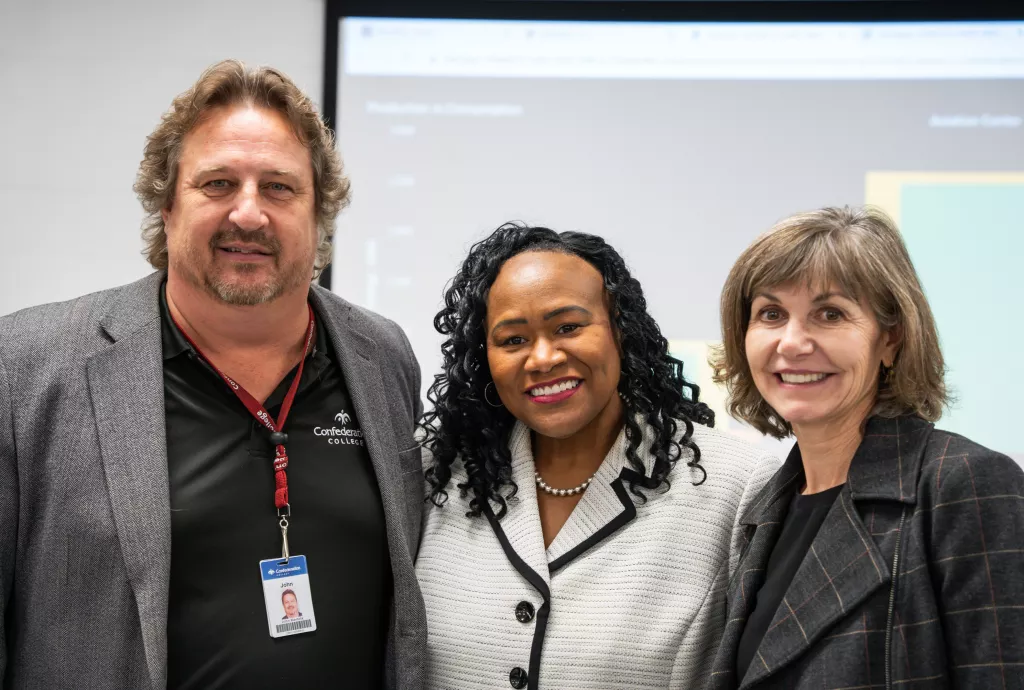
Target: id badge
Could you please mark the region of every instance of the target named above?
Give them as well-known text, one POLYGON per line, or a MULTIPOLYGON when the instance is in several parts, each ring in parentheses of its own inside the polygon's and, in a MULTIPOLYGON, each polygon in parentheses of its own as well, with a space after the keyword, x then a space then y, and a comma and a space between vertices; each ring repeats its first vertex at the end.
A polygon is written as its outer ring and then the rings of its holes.
POLYGON ((306 556, 292 556, 286 560, 279 558, 260 561, 260 566, 270 637, 275 638, 315 631, 316 625, 306 560, 306 556))

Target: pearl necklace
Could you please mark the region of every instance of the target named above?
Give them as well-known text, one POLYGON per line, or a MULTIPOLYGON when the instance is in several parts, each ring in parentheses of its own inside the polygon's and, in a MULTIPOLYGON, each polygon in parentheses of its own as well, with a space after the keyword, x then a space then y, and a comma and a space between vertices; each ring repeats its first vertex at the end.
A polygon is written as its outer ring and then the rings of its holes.
POLYGON ((579 494, 586 490, 596 475, 596 473, 574 488, 568 489, 556 489, 548 485, 542 478, 539 473, 535 471, 536 485, 544 492, 550 495, 557 496, 571 496, 579 494))

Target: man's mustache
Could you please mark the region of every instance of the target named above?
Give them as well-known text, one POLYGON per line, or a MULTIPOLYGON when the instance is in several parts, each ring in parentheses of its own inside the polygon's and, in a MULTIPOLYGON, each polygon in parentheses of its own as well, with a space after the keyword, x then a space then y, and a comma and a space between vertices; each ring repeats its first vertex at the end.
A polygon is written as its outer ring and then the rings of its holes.
POLYGON ((233 242, 238 242, 253 245, 257 245, 268 254, 276 255, 280 252, 281 244, 277 238, 269 234, 264 230, 245 231, 237 227, 230 229, 217 231, 211 238, 210 243, 211 249, 215 249, 219 246, 233 242))

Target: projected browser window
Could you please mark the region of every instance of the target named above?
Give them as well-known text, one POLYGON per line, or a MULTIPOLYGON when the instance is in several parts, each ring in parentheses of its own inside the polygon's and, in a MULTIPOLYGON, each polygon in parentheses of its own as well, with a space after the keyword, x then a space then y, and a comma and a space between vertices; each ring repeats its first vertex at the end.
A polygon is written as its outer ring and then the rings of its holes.
POLYGON ((677 24, 377 19, 342 19, 337 120, 340 147, 353 183, 352 205, 339 222, 332 289, 397 321, 408 331, 428 385, 438 367, 440 339, 430 325, 444 287, 471 243, 507 220, 601 234, 623 253, 645 289, 653 313, 706 400, 718 410, 719 426, 757 441, 758 436, 724 414, 724 393, 711 384, 705 360, 708 345, 719 340, 718 296, 731 263, 751 240, 786 214, 826 205, 875 203, 899 221, 939 322, 958 406, 939 424, 1024 460, 1024 440, 1013 432, 1011 393, 1024 382, 1020 351, 1024 328, 1015 314, 1016 278, 1024 248, 1024 22, 959 23, 677 24))

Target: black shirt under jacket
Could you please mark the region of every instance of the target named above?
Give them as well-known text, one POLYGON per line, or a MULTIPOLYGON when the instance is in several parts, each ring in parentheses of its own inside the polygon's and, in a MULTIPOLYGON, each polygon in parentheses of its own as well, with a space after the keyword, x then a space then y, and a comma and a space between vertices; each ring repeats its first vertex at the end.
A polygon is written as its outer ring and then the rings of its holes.
POLYGON ((792 498, 781 531, 768 561, 764 583, 756 595, 756 603, 748 618, 737 649, 737 678, 743 678, 768 628, 771 624, 793 578, 796 574, 830 509, 844 485, 840 485, 818 493, 803 495, 797 492, 792 498))
MULTIPOLYGON (((161 289, 167 450, 170 492, 172 543, 168 622, 168 686, 169 690, 267 687, 336 688, 382 688, 392 582, 384 515, 377 482, 339 365, 318 317, 314 349, 306 359, 303 376, 283 432, 288 433, 288 480, 292 515, 289 538, 292 555, 306 555, 317 631, 275 639, 270 637, 258 561, 281 556, 281 536, 274 503, 273 453, 268 431, 257 422, 223 380, 197 355, 171 320, 164 293, 161 289)), ((275 419, 295 369, 283 379, 264 405, 275 419)), ((283 610, 271 612, 278 620, 283 610)))

